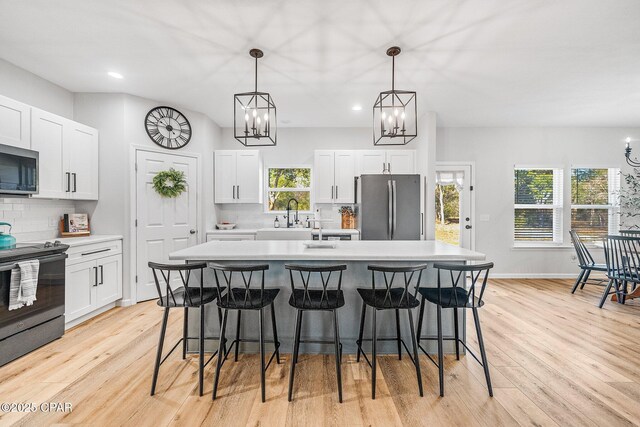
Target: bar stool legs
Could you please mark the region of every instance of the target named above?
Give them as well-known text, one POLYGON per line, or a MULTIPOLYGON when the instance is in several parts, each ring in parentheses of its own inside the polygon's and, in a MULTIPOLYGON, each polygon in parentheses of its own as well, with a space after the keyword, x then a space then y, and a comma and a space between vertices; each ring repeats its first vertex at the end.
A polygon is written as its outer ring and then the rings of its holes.
POLYGON ((220 335, 219 342, 217 363, 216 370, 214 378, 214 383, 213 387, 212 398, 215 400, 217 393, 219 378, 220 371, 224 360, 225 352, 223 348, 225 340, 225 334, 227 322, 227 318, 228 310, 224 308, 223 312, 222 321, 220 331, 220 335))
MULTIPOLYGON (((301 337, 301 333, 302 319, 304 310, 300 309, 297 309, 297 314, 294 335, 294 340, 292 356, 289 379, 288 400, 291 403, 293 396, 293 391, 295 368, 298 361, 300 343, 302 342, 301 337)), ((337 378, 339 402, 342 403, 342 377, 341 373, 342 347, 340 341, 338 317, 337 310, 333 309, 333 313, 334 339, 333 341, 336 364, 336 374, 337 378)), ((323 344, 330 343, 330 341, 306 341, 304 342, 325 343, 323 344)))
POLYGON ((459 335, 458 314, 458 309, 456 306, 454 309, 453 307, 454 325, 455 349, 456 351, 456 360, 460 360, 459 353, 460 355, 459 348, 459 335))
POLYGON ((402 344, 400 326, 399 314, 399 310, 397 309, 395 310, 396 324, 397 341, 398 353, 398 359, 401 360, 402 358, 402 344))
POLYGON ((155 393, 156 387, 162 355, 164 340, 166 331, 169 312, 169 308, 167 306, 164 311, 159 342, 157 350, 156 360, 154 368, 152 383, 151 395, 153 396, 155 393))
POLYGON ((489 395, 493 398, 493 394, 491 382, 489 370, 485 349, 482 334, 479 318, 478 308, 473 308, 472 310, 477 334, 484 372, 487 384, 489 395))
POLYGON ((183 349, 182 360, 186 359, 187 347, 188 325, 188 307, 184 307, 184 311, 183 336, 183 349))
MULTIPOLYGON (((379 310, 372 306, 373 311, 372 324, 372 358, 370 361, 362 349, 363 335, 366 312, 366 305, 363 303, 359 334, 357 342, 357 362, 359 362, 361 353, 372 369, 372 399, 375 399, 376 392, 377 362, 377 340, 392 341, 400 341, 402 346, 402 341, 399 334, 399 326, 396 327, 398 334, 395 338, 378 338, 377 333, 377 311, 379 310)), ((407 309, 412 346, 412 351, 405 347, 415 367, 419 391, 419 395, 423 397, 423 389, 421 373, 418 354, 418 343, 413 321, 412 311, 407 309)), ((399 316, 395 317, 399 325, 399 316)), ((399 358, 401 354, 399 350, 399 358)))
POLYGON ((438 350, 438 366, 439 374, 440 396, 444 398, 444 368, 443 345, 442 318, 442 307, 439 305, 437 305, 437 328, 438 350))
POLYGON ((234 351, 234 361, 236 362, 238 361, 239 347, 240 338, 241 322, 241 314, 242 314, 241 310, 237 310, 236 329, 236 337, 235 335, 236 345, 234 351))
MULTIPOLYGON (((272 324, 273 336, 274 342, 279 343, 278 339, 277 330, 275 311, 275 310, 273 302, 270 306, 272 324)), ((277 364, 280 364, 280 357, 279 346, 280 345, 276 346, 276 360, 277 364)))

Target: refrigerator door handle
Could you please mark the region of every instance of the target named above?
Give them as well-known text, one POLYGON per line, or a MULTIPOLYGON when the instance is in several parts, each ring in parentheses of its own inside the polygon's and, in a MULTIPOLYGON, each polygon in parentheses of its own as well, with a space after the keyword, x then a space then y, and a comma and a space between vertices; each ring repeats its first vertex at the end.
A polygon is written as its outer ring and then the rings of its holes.
POLYGON ((387 180, 388 186, 388 239, 390 240, 392 239, 393 219, 393 195, 392 182, 390 179, 388 182, 387 180))
POLYGON ((397 226, 396 221, 397 216, 396 213, 397 208, 396 197, 396 182, 394 179, 392 182, 392 190, 393 218, 393 225, 391 238, 393 239, 396 231, 397 226))

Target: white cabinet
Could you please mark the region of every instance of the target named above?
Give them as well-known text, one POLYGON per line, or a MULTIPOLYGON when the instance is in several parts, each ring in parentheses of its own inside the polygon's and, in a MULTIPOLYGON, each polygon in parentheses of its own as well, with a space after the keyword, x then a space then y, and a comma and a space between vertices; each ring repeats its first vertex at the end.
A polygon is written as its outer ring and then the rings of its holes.
POLYGON ((358 150, 358 174, 379 174, 387 172, 394 174, 412 174, 416 173, 415 156, 415 150, 358 150))
POLYGON ((215 203, 262 203, 262 167, 258 150, 217 150, 215 153, 214 167, 215 181, 214 185, 215 191, 214 199, 215 203))
POLYGON ((50 113, 34 108, 32 112, 31 135, 31 149, 39 152, 39 194, 33 197, 46 198, 70 198, 70 175, 66 174, 66 164, 63 153, 65 142, 65 126, 68 120, 50 113))
POLYGON ((87 200, 98 200, 98 180, 99 148, 98 131, 90 127, 74 122, 70 121, 67 125, 68 134, 63 151, 67 165, 66 172, 71 175, 71 186, 70 191, 72 199, 87 200))
POLYGON ((68 322, 87 314, 94 310, 96 306, 95 275, 96 265, 96 261, 91 261, 66 266, 65 291, 65 321, 68 322))
POLYGON ((31 123, 31 149, 40 152, 39 169, 39 194, 33 197, 87 200, 98 200, 99 140, 98 131, 89 127, 41 110, 33 108, 31 123))
POLYGON ((415 156, 415 150, 387 150, 386 157, 387 157, 388 171, 392 174, 412 174, 416 173, 415 156))
POLYGON ((92 317, 91 313, 99 313, 100 309, 122 298, 122 263, 121 240, 115 241, 70 247, 68 251, 69 256, 67 260, 65 290, 65 322, 82 321, 92 317))
POLYGON ((356 175, 356 156, 355 151, 349 150, 316 150, 314 153, 314 181, 315 203, 354 203, 354 178, 356 175))
POLYGON ((4 144, 27 149, 30 148, 30 113, 31 107, 27 105, 0 95, 0 144, 4 144))

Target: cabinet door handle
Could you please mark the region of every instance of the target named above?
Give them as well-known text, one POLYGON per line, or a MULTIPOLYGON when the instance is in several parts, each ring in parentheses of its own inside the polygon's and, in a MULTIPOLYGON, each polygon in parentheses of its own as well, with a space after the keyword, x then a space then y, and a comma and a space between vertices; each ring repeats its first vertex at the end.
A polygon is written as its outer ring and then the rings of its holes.
POLYGON ((103 271, 103 265, 101 265, 99 266, 100 270, 100 280, 99 284, 102 285, 103 283, 104 276, 103 271))
POLYGON ((331 198, 333 201, 334 197, 334 187, 332 184, 331 189, 331 198))
POLYGON ((382 173, 386 172, 386 164, 387 163, 383 162, 383 169, 382 173))
POLYGON ((97 287, 98 285, 98 269, 97 267, 93 267, 94 271, 94 283, 93 287, 97 287))
POLYGON ((73 191, 71 192, 76 192, 77 190, 77 177, 76 173, 72 173, 71 175, 73 176, 73 191))
POLYGON ((71 186, 71 174, 68 172, 65 173, 65 174, 67 178, 67 186, 65 192, 70 192, 71 186))
POLYGON ((239 186, 240 185, 235 186, 237 187, 236 194, 237 192, 237 197, 238 201, 240 199, 239 186))
POLYGON ((235 193, 236 195, 235 190, 236 186, 234 184, 232 187, 233 198, 234 200, 236 198, 235 193))
POLYGON ((337 200, 339 198, 338 195, 338 187, 336 184, 335 189, 335 199, 337 200))
POLYGON ((88 252, 82 253, 81 252, 81 256, 93 255, 94 254, 110 251, 112 249, 108 248, 104 248, 106 249, 102 249, 88 252))
POLYGON ((392 164, 388 163, 388 168, 387 169, 390 174, 391 172, 391 165, 392 164))

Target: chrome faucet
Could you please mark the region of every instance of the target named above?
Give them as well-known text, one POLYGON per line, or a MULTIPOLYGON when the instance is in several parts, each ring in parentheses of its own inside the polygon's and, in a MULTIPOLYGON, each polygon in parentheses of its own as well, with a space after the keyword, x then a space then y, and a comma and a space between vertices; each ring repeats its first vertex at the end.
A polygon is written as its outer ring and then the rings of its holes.
POLYGON ((291 228, 294 224, 294 222, 290 220, 291 202, 295 202, 296 206, 295 215, 295 222, 296 226, 299 222, 298 217, 298 203, 297 199, 293 198, 290 198, 287 204, 287 212, 286 219, 287 217, 286 224, 287 228, 291 228))

